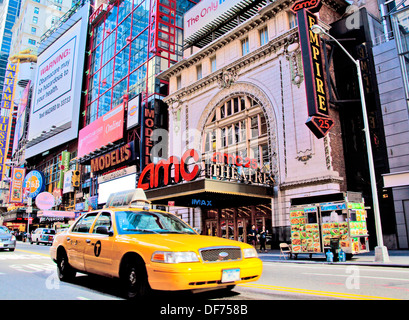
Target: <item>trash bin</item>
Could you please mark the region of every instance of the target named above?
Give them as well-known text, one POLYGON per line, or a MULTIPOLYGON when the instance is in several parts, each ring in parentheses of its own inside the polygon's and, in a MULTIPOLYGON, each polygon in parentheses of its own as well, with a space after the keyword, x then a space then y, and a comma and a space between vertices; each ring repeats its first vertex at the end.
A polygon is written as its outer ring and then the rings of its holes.
POLYGON ((333 259, 334 261, 338 261, 339 243, 339 238, 331 238, 330 241, 330 245, 331 251, 333 254, 333 259))

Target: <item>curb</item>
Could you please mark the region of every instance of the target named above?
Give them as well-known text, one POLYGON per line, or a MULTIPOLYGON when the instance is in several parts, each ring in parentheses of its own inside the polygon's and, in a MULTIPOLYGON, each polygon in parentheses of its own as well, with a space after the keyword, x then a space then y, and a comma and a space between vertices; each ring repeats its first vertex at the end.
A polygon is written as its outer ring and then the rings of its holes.
MULTIPOLYGON (((263 262, 286 263, 309 264, 315 264, 338 265, 354 265, 361 266, 384 267, 392 267, 409 268, 409 263, 389 262, 379 262, 359 261, 337 262, 327 262, 323 257, 322 261, 289 259, 285 260, 278 258, 278 255, 270 256, 266 255, 259 255, 259 257, 263 262)), ((409 256, 408 259, 409 261, 409 256)))

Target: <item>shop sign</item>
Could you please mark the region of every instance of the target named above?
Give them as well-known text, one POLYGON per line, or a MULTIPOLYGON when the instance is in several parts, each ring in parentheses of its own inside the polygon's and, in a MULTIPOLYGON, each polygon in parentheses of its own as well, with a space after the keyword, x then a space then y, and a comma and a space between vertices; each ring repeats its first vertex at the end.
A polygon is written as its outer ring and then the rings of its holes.
POLYGON ((136 173, 136 165, 120 169, 103 175, 99 177, 98 178, 98 184, 104 183, 116 179, 132 174, 136 173))
POLYGON ((178 183, 182 181, 191 181, 197 178, 200 172, 200 167, 197 163, 200 158, 198 153, 195 149, 190 149, 185 152, 181 158, 174 156, 169 157, 167 160, 160 160, 156 165, 153 163, 148 164, 142 172, 138 182, 138 187, 146 190, 158 187, 159 185, 159 181, 163 181, 164 186, 174 183, 178 183), (195 162, 193 165, 192 169, 188 169, 189 162, 192 158, 195 162), (174 169, 172 178, 172 168, 174 169))
POLYGON ((75 210, 79 211, 83 211, 85 208, 85 203, 83 202, 78 202, 80 203, 76 203, 75 206, 75 210))
POLYGON ((129 101, 128 105, 127 120, 127 129, 129 129, 138 125, 139 125, 140 105, 140 101, 141 95, 137 95, 136 97, 129 101))
POLYGON ((1 109, 12 109, 14 94, 15 80, 18 66, 15 64, 9 62, 7 65, 4 80, 3 94, 3 98, 1 102, 1 109))
POLYGON ((26 169, 22 168, 13 167, 12 170, 12 179, 10 187, 9 203, 22 203, 23 201, 23 185, 25 174, 26 169))
POLYGON ((35 198, 40 192, 44 191, 45 187, 44 178, 42 173, 36 170, 31 170, 26 176, 24 180, 24 187, 27 193, 27 197, 31 198, 35 198))
POLYGON ((297 10, 297 16, 299 31, 299 35, 301 47, 304 73, 306 94, 307 98, 308 117, 306 124, 317 138, 322 138, 327 134, 334 124, 334 121, 329 116, 329 110, 327 98, 327 92, 323 69, 323 56, 321 50, 321 44, 319 35, 312 32, 311 27, 319 22, 315 15, 304 8, 297 10))
POLYGON ((54 195, 48 192, 41 192, 36 198, 35 203, 38 208, 42 210, 48 210, 55 206, 55 200, 54 195))
POLYGON ((4 164, 7 158, 8 148, 7 150, 8 142, 9 121, 9 116, 0 116, 0 182, 3 178, 3 177, 5 166, 4 164))
POLYGON ((57 206, 61 204, 62 202, 62 189, 58 188, 57 188, 53 190, 53 193, 52 193, 55 200, 55 206, 57 206))
POLYGON ((334 121, 331 118, 327 117, 313 116, 308 118, 306 124, 309 128, 314 134, 317 138, 321 138, 325 136, 328 132, 334 125, 334 121))
POLYGON ((321 0, 300 0, 302 1, 298 1, 291 7, 291 11, 294 13, 295 13, 300 10, 304 9, 308 9, 311 12, 318 12, 322 5, 322 4, 321 0))
POLYGON ((124 105, 123 103, 79 131, 78 144, 78 157, 82 157, 95 150, 110 143, 123 138, 124 118, 124 105))
POLYGON ((244 166, 242 167, 248 168, 257 169, 258 167, 257 159, 253 158, 245 157, 243 159, 243 157, 239 155, 235 156, 230 154, 225 153, 215 152, 210 160, 214 163, 224 163, 230 165, 234 165, 238 167, 244 166))
POLYGON ((212 200, 193 199, 192 200, 191 204, 197 206, 203 206, 212 207, 212 200))
POLYGON ((73 171, 74 170, 70 170, 66 172, 65 171, 64 177, 63 190, 63 194, 67 193, 72 192, 74 191, 74 187, 72 183, 73 171))
POLYGON ((205 173, 205 177, 209 179, 213 179, 244 183, 250 183, 259 184, 263 185, 270 186, 275 184, 275 179, 270 173, 263 170, 259 168, 256 169, 233 166, 226 164, 206 164, 205 173))
POLYGON ((143 125, 143 133, 142 144, 141 144, 143 149, 141 153, 142 156, 143 154, 143 165, 146 165, 151 162, 150 160, 151 154, 151 150, 153 146, 151 137, 153 133, 154 125, 154 118, 155 114, 154 110, 149 108, 145 107, 143 112, 144 116, 143 125))
POLYGON ((62 151, 61 157, 60 174, 59 182, 58 183, 57 188, 61 189, 63 186, 64 179, 64 175, 69 169, 70 156, 70 152, 66 151, 62 151))
POLYGON ((247 157, 243 157, 239 155, 235 156, 230 154, 217 152, 211 156, 211 164, 205 164, 205 174, 206 178, 239 182, 253 183, 265 185, 274 185, 275 181, 273 177, 270 173, 258 167, 257 159, 247 157))
POLYGON ((134 160, 134 142, 132 141, 110 152, 93 159, 91 159, 91 172, 95 172, 99 171, 106 170, 117 165, 122 164, 130 160, 134 160))

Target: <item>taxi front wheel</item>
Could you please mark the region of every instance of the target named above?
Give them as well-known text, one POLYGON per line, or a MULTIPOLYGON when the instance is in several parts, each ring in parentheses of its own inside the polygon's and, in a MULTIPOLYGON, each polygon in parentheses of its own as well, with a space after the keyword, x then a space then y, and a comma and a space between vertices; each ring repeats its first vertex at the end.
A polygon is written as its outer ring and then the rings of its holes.
POLYGON ((150 284, 149 286, 146 269, 144 265, 133 262, 129 262, 125 267, 121 275, 121 279, 125 290, 126 297, 129 299, 133 299, 139 297, 145 297, 149 295, 151 291, 150 284))

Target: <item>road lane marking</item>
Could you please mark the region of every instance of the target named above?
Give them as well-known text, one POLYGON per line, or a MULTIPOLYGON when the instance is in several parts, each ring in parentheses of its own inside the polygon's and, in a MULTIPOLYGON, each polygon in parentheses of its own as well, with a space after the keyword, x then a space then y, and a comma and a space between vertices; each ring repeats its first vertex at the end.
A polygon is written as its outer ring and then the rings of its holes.
POLYGON ((306 289, 285 287, 268 285, 260 284, 239 284, 240 287, 255 288, 275 291, 296 293, 309 295, 313 295, 329 297, 333 297, 345 299, 364 300, 400 300, 398 299, 375 296, 363 295, 346 293, 325 291, 306 289))
POLYGON ((85 297, 79 296, 78 295, 77 299, 82 300, 92 300, 90 299, 85 297))
MULTIPOLYGON (((367 276, 359 275, 360 278, 381 279, 379 280, 390 280, 405 281, 409 281, 409 279, 401 278, 380 277, 372 276, 367 276)), ((346 277, 350 277, 350 275, 336 274, 318 273, 310 273, 306 272, 308 273, 301 273, 307 275, 327 276, 335 276, 346 277)))
POLYGON ((19 249, 16 249, 16 251, 27 253, 34 254, 42 256, 49 257, 51 259, 49 254, 47 254, 31 251, 19 249))

